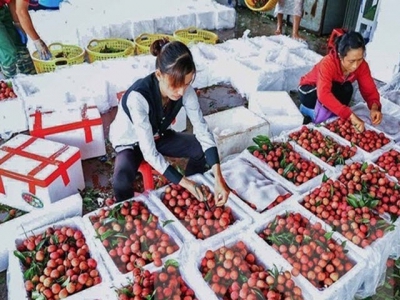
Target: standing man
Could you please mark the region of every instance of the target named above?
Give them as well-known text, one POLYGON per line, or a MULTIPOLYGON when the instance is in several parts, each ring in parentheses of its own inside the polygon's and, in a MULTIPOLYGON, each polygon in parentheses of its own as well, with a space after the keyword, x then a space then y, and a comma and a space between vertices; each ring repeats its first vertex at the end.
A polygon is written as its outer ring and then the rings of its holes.
POLYGON ((29 52, 26 46, 28 35, 33 42, 42 60, 47 60, 51 58, 51 54, 45 43, 41 39, 34 27, 28 11, 29 5, 29 0, 0 0, 0 66, 2 71, 6 78, 10 78, 14 76, 19 72, 25 74, 35 74, 36 72, 29 52))

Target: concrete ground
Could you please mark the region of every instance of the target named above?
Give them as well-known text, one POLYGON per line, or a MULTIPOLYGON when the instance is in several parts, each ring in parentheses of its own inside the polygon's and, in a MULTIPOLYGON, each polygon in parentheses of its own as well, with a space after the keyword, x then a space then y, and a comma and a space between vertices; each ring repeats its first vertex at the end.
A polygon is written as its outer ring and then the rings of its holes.
MULTIPOLYGON (((246 29, 250 29, 250 36, 269 35, 274 35, 276 25, 275 20, 264 14, 256 13, 242 7, 237 7, 237 20, 235 28, 216 32, 219 36, 221 41, 224 41, 233 38, 241 37, 246 29)), ((236 106, 246 105, 247 101, 237 94, 235 90, 229 86, 216 86, 204 89, 199 92, 199 99, 202 110, 205 115, 236 106)), ((108 152, 107 157, 87 160, 83 162, 85 179, 88 189, 93 188, 102 192, 106 195, 111 193, 109 180, 112 173, 112 152, 110 147, 108 152)), ((326 55, 326 45, 328 37, 317 37, 302 30, 301 34, 307 42, 310 49, 322 55, 326 55)), ((109 125, 115 116, 116 109, 115 108, 102 116, 105 130, 105 136, 108 136, 109 125)), ((6 271, 0 274, 0 300, 7 300, 6 275, 6 271)), ((96 203, 90 201, 84 203, 84 211, 89 211, 97 208, 96 203)), ((283 34, 290 34, 291 26, 284 26, 283 34)), ((177 160, 172 161, 172 164, 181 165, 185 162, 177 160)), ((297 104, 296 94, 292 93, 292 98, 297 104)), ((190 124, 188 124, 188 130, 190 130, 190 124)))

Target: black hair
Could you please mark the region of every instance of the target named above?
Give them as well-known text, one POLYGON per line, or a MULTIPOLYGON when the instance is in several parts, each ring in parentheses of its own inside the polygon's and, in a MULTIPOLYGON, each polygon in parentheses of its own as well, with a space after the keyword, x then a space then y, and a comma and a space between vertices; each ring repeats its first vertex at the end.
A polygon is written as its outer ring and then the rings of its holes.
POLYGON ((162 74, 167 74, 171 77, 171 82, 170 82, 173 87, 179 87, 185 85, 185 76, 192 72, 195 73, 196 69, 192 54, 187 46, 183 43, 179 41, 169 41, 166 37, 155 41, 151 44, 150 49, 151 54, 157 57, 156 60, 156 68, 160 70, 162 74))
POLYGON ((365 50, 365 42, 363 36, 359 33, 354 31, 350 31, 336 38, 335 42, 336 46, 336 51, 339 55, 341 57, 345 57, 350 50, 362 48, 364 52, 365 50))

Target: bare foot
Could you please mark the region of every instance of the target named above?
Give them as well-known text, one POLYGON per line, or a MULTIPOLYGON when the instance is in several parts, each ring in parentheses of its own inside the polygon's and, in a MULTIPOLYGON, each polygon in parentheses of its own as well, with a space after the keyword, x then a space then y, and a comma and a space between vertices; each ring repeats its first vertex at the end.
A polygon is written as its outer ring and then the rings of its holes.
POLYGON ((292 37, 294 39, 298 41, 305 41, 305 39, 301 36, 297 34, 293 34, 292 37))
POLYGON ((275 32, 275 35, 281 35, 282 33, 281 28, 277 28, 275 32))

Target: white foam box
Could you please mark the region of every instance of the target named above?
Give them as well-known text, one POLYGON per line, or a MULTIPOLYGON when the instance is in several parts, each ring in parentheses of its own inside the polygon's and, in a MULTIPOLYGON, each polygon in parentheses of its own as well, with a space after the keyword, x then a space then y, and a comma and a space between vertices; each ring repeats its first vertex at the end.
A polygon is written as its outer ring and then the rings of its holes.
MULTIPOLYGON (((290 139, 290 134, 300 131, 303 126, 305 126, 311 130, 319 132, 324 136, 330 138, 334 141, 343 146, 349 146, 348 144, 344 143, 342 139, 338 139, 337 135, 326 130, 318 130, 322 128, 311 123, 312 124, 302 125, 299 127, 282 133, 280 137, 281 138, 288 141, 294 146, 297 151, 302 152, 308 153, 314 156, 316 161, 325 168, 330 170, 335 171, 335 169, 339 172, 344 165, 340 165, 332 166, 328 164, 298 144, 290 139)), ((362 152, 357 148, 355 155, 348 159, 343 162, 346 164, 351 164, 355 162, 359 162, 363 161, 364 157, 362 152)))
MULTIPOLYGON (((365 126, 365 130, 369 130, 374 131, 378 133, 384 133, 389 140, 390 140, 389 143, 374 151, 370 152, 368 152, 356 145, 358 149, 358 151, 362 153, 364 157, 364 158, 369 160, 374 157, 376 153, 380 153, 381 151, 385 151, 391 148, 395 143, 391 138, 382 131, 368 124, 364 124, 365 126)), ((337 140, 341 140, 344 144, 351 145, 351 142, 342 137, 326 128, 325 125, 338 119, 339 118, 335 117, 329 119, 323 123, 320 124, 324 126, 320 126, 319 129, 323 132, 329 133, 335 136, 337 140)))
POLYGON ((13 87, 14 93, 18 96, 15 98, 9 98, 0 100, 0 136, 4 135, 3 138, 7 138, 7 135, 24 131, 28 129, 28 125, 27 118, 25 111, 23 96, 13 82, 13 81, 4 80, 0 80, 5 82, 8 85, 13 87))
POLYGON ((46 209, 48 205, 78 192, 78 190, 83 190, 85 186, 79 149, 68 145, 22 134, 19 134, 5 143, 0 148, 0 203, 26 211, 30 211, 42 207, 46 209))
POLYGON ((26 292, 24 285, 23 269, 19 259, 13 253, 17 246, 30 236, 35 235, 39 235, 45 232, 47 228, 51 227, 54 228, 59 228, 66 226, 73 228, 73 229, 82 231, 84 237, 89 250, 90 257, 96 260, 97 264, 97 269, 102 280, 102 283, 83 290, 77 293, 71 295, 64 299, 71 300, 92 299, 96 299, 96 297, 102 297, 102 293, 111 281, 109 274, 102 261, 101 258, 88 234, 81 217, 74 217, 72 218, 66 219, 53 224, 34 229, 28 233, 26 232, 19 232, 19 235, 14 240, 13 247, 9 253, 9 266, 7 275, 8 299, 19 299, 23 300, 27 299, 31 299, 26 292))
POLYGON ((204 117, 211 131, 214 135, 220 158, 221 159, 231 154, 239 153, 252 144, 252 138, 258 135, 270 135, 270 126, 268 121, 258 116, 247 108, 240 106, 205 116, 204 117))
MULTIPOLYGON (((363 276, 362 284, 357 292, 358 297, 365 298, 374 295, 378 286, 380 285, 381 275, 386 269, 386 262, 389 257, 395 253, 397 245, 400 245, 400 238, 398 225, 400 218, 395 224, 394 222, 395 228, 393 231, 385 232, 384 236, 376 240, 368 246, 364 248, 360 246, 356 245, 346 238, 339 232, 335 231, 336 235, 341 237, 342 240, 346 240, 346 243, 353 248, 356 253, 366 261, 365 269, 367 270, 363 276)), ((304 201, 304 197, 313 192, 308 192, 295 199, 295 201, 300 204, 302 209, 305 210, 316 219, 323 223, 332 230, 332 226, 316 216, 310 211, 301 205, 304 201)), ((338 176, 334 176, 335 181, 338 176)), ((385 221, 389 224, 388 220, 385 221)))
POLYGON ((29 115, 29 129, 30 135, 41 138, 73 146, 79 148, 82 160, 102 156, 106 154, 103 124, 100 114, 96 106, 90 106, 84 105, 79 108, 55 110, 49 111, 37 109, 29 115))
MULTIPOLYGON (((335 169, 331 168, 327 168, 318 161, 315 156, 310 153, 306 151, 299 151, 300 146, 294 144, 293 150, 299 153, 302 158, 312 162, 319 166, 321 170, 321 174, 320 174, 298 186, 293 183, 277 173, 274 169, 269 166, 268 164, 256 157, 246 149, 241 153, 241 157, 242 157, 248 161, 256 167, 268 177, 270 177, 275 180, 288 190, 293 193, 301 194, 321 184, 323 177, 326 176, 330 177, 332 175, 336 173, 335 169)), ((271 138, 271 142, 285 142, 284 138, 276 137, 272 139, 271 138)))
MULTIPOLYGON (((347 240, 343 238, 340 234, 334 232, 331 237, 339 245, 346 241, 345 250, 349 251, 345 254, 354 264, 354 266, 329 287, 321 290, 312 285, 301 273, 297 276, 305 280, 304 288, 312 295, 306 298, 312 300, 353 300, 357 292, 362 286, 364 282, 366 262, 365 260, 353 246, 347 243, 347 240)), ((328 233, 332 231, 330 226, 323 222, 308 211, 293 201, 292 203, 284 203, 278 207, 273 208, 268 216, 252 225, 250 229, 255 240, 255 244, 259 245, 260 249, 274 249, 257 234, 267 227, 269 223, 273 222, 276 216, 281 215, 285 215, 288 213, 298 213, 307 218, 312 225, 318 222, 322 224, 322 229, 328 233)), ((285 259, 285 264, 291 271, 292 267, 291 264, 285 259)), ((274 251, 279 254, 277 251, 273 250, 274 251)))
MULTIPOLYGON (((256 221, 263 218, 269 213, 269 209, 260 212, 254 209, 240 197, 231 191, 230 197, 234 203, 242 209, 254 221, 256 221)), ((259 194, 252 195, 253 198, 258 197, 259 202, 261 198, 265 203, 268 203, 267 207, 277 200, 267 196, 266 193, 262 193, 267 197, 264 198, 259 194)), ((282 204, 293 199, 297 199, 298 194, 289 192, 279 184, 286 192, 292 195, 282 202, 282 204)), ((206 178, 210 180, 212 183, 216 180, 211 170, 204 174, 206 178)), ((221 167, 223 171, 224 164, 234 163, 234 162, 229 161, 221 164, 221 167)), ((233 190, 238 187, 229 183, 229 187, 233 190)), ((264 178, 272 179, 264 174, 263 174, 264 178)), ((252 199, 245 199, 252 204, 252 199)), ((229 180, 226 176, 225 179, 228 183, 229 180)), ((241 159, 240 155, 237 157, 241 159)), ((237 184, 241 184, 238 181, 237 184)), ((253 178, 248 178, 251 180, 253 178)), ((276 205, 281 205, 280 203, 276 205)))
MULTIPOLYGON (((194 293, 197 299, 202 299, 198 297, 203 293, 202 288, 205 287, 198 282, 193 279, 192 275, 185 272, 186 266, 180 257, 173 260, 179 264, 178 269, 181 277, 186 284, 187 287, 191 289, 194 293)), ((121 279, 113 280, 112 285, 112 297, 106 299, 111 300, 119 300, 117 290, 128 286, 132 286, 133 284, 132 280, 128 280, 123 278, 121 279)), ((163 268, 165 268, 163 263, 163 266, 150 268, 149 271, 152 273, 157 274, 162 271, 163 268)), ((151 295, 155 288, 160 287, 165 285, 156 281, 154 284, 150 286, 150 293, 151 295)), ((184 299, 182 295, 180 299, 184 299)), ((157 299, 157 297, 154 298, 157 299)))
MULTIPOLYGON (((215 300, 219 299, 204 279, 200 271, 201 262, 207 251, 208 250, 215 251, 225 246, 229 248, 232 247, 239 242, 243 242, 247 248, 248 252, 253 253, 256 258, 256 263, 266 269, 274 269, 275 265, 279 271, 290 271, 291 267, 289 267, 285 260, 271 249, 260 247, 258 240, 254 239, 254 236, 250 230, 245 230, 240 232, 236 232, 228 237, 220 240, 208 241, 198 245, 192 244, 184 254, 187 258, 186 263, 183 269, 183 273, 190 275, 191 282, 195 282, 197 287, 199 288, 199 292, 197 296, 201 299, 215 300)), ((302 277, 298 276, 296 277, 292 276, 295 285, 301 288, 305 300, 306 299, 311 299, 311 295, 305 287, 307 284, 306 280, 302 277)))
MULTIPOLYGON (((150 200, 156 205, 157 205, 164 214, 166 219, 175 221, 173 223, 178 231, 180 239, 185 243, 198 243, 200 244, 206 241, 210 241, 223 239, 235 232, 239 232, 248 226, 252 221, 247 215, 239 206, 235 204, 230 195, 225 205, 225 206, 229 207, 235 220, 235 222, 222 231, 207 238, 203 240, 196 238, 166 206, 162 203, 162 199, 166 186, 161 188, 150 192, 150 200)), ((200 174, 196 174, 189 177, 192 180, 197 183, 205 185, 209 187, 211 192, 214 193, 214 187, 212 183, 204 175, 200 174)))
POLYGON ((44 223, 50 224, 65 218, 76 216, 81 216, 82 212, 82 199, 78 193, 65 198, 53 204, 51 204, 45 209, 34 210, 19 217, 0 224, 0 235, 4 238, 0 246, 0 272, 4 271, 8 266, 8 250, 10 245, 14 242, 13 239, 16 236, 17 228, 24 228, 27 232, 32 228, 40 227, 44 223))
POLYGON ((294 102, 288 93, 284 91, 258 91, 250 94, 248 101, 248 108, 258 115, 266 119, 270 125, 270 131, 272 136, 278 135, 283 131, 293 129, 303 124, 303 116, 294 102))
POLYGON ((251 57, 247 58, 240 58, 232 59, 228 65, 225 64, 225 68, 224 69, 226 73, 230 78, 231 85, 243 96, 248 97, 253 93, 257 91, 278 91, 284 89, 285 75, 285 68, 282 66, 274 62, 267 62, 258 57, 251 57))
MULTIPOLYGON (((90 218, 99 214, 100 209, 96 210, 83 216, 83 221, 91 239, 92 239, 97 250, 100 254, 113 280, 133 280, 133 273, 129 272, 124 274, 118 268, 110 256, 99 238, 97 238, 98 234, 94 228, 90 218)), ((148 208, 150 212, 158 217, 158 228, 169 235, 170 237, 179 247, 177 251, 162 258, 163 263, 169 259, 178 257, 183 245, 177 228, 175 222, 169 223, 163 227, 163 222, 170 219, 161 212, 159 208, 150 201, 146 195, 142 194, 127 201, 143 202, 148 208)), ((142 267, 145 269, 154 268, 154 263, 150 263, 142 267)), ((113 208, 123 203, 116 203, 110 207, 113 208)))

